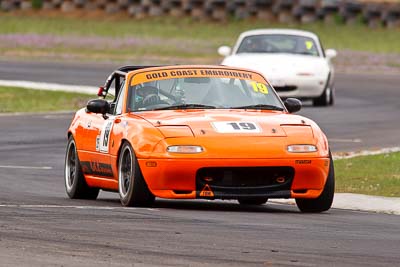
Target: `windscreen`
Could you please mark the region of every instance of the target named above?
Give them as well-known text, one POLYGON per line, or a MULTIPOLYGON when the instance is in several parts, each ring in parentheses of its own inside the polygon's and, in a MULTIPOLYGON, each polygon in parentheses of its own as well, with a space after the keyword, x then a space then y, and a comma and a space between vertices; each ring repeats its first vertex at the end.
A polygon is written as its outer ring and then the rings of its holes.
POLYGON ((225 109, 232 108, 253 108, 263 107, 263 109, 280 110, 284 110, 281 101, 267 82, 259 78, 251 80, 252 76, 245 73, 232 73, 226 77, 223 75, 203 75, 199 78, 194 75, 179 75, 179 77, 173 78, 171 72, 160 72, 152 79, 148 74, 146 79, 141 82, 131 85, 128 97, 128 110, 133 111, 173 109, 181 109, 202 108, 206 109, 221 108, 225 109))
POLYGON ((236 53, 283 53, 298 54, 314 56, 319 56, 319 52, 313 39, 305 36, 290 35, 270 34, 265 35, 257 35, 245 37, 239 47, 236 53))

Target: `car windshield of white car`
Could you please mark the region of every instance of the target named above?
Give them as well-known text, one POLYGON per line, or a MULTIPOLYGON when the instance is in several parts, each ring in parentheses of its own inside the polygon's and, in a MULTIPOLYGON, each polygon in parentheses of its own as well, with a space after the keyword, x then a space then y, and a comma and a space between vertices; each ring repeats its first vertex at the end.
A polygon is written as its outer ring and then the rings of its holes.
POLYGON ((216 77, 186 77, 184 78, 178 78, 164 79, 137 84, 130 87, 128 106, 130 111, 160 110, 177 109, 194 109, 237 108, 235 109, 244 108, 278 110, 285 110, 280 100, 268 83, 256 81, 251 79, 216 77))
POLYGON ((268 34, 264 35, 257 35, 245 37, 241 43, 236 53, 282 53, 297 54, 315 56, 319 56, 318 47, 317 49, 316 44, 313 39, 303 36, 290 35, 272 34, 268 34))

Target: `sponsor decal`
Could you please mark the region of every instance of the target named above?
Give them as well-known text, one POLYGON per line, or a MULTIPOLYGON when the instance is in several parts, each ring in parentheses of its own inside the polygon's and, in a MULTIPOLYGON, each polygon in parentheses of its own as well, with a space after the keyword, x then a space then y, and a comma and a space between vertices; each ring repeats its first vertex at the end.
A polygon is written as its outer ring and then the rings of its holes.
POLYGON ((131 81, 131 85, 135 85, 141 83, 158 80, 177 78, 210 77, 231 78, 235 78, 248 80, 252 80, 256 83, 254 85, 258 92, 264 93, 268 91, 264 88, 266 82, 264 78, 260 75, 256 73, 236 70, 222 69, 210 69, 195 68, 191 69, 175 69, 143 72, 136 74, 131 81), (258 85, 259 83, 264 85, 258 85))
POLYGON ((261 128, 254 122, 236 121, 226 121, 224 122, 213 122, 211 123, 213 127, 217 132, 222 133, 259 133, 261 132, 261 128))
POLYGON ((214 197, 214 193, 213 192, 208 184, 206 184, 202 190, 199 195, 201 197, 212 197, 210 198, 214 197))
POLYGON ((112 168, 110 164, 108 164, 97 162, 81 161, 82 171, 86 174, 99 176, 108 177, 113 177, 113 175, 112 168))
POLYGON ((295 164, 310 164, 313 162, 310 160, 295 160, 295 164))

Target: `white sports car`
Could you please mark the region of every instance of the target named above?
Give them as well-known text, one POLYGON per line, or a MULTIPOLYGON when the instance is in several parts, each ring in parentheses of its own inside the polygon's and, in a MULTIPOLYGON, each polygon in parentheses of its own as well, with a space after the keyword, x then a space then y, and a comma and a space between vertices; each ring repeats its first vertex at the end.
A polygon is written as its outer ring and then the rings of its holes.
POLYGON ((328 49, 324 51, 318 37, 314 34, 310 32, 298 30, 276 29, 262 29, 243 32, 239 37, 233 49, 227 46, 222 46, 218 49, 218 53, 226 58, 222 62, 223 65, 253 69, 262 73, 267 78, 278 93, 283 98, 294 97, 302 99, 312 99, 314 106, 324 106, 333 105, 334 101, 334 69, 330 59, 335 57, 337 53, 334 49, 328 49))

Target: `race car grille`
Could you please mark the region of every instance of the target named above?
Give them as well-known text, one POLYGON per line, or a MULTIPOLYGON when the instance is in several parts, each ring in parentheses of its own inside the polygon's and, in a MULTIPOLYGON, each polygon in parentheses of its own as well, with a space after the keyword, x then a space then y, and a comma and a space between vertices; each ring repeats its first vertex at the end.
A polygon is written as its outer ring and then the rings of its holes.
POLYGON ((291 167, 209 167, 198 169, 196 176, 196 186, 197 196, 201 198, 207 196, 204 192, 204 190, 212 192, 207 194, 215 198, 229 199, 233 198, 242 197, 262 196, 267 197, 289 197, 291 186, 294 176, 294 169, 291 167))
POLYGON ((293 91, 297 89, 297 86, 274 86, 274 89, 278 92, 288 92, 293 91))

